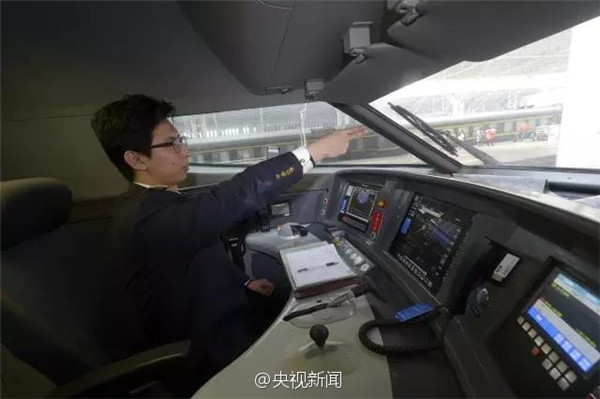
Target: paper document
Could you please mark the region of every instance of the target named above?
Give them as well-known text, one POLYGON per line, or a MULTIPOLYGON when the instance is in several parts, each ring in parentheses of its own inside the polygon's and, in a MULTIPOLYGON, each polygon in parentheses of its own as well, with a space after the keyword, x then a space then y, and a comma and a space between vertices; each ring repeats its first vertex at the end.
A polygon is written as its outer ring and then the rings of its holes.
POLYGON ((339 255, 333 244, 328 244, 287 253, 285 255, 289 271, 297 289, 318 284, 342 279, 355 276, 355 274, 344 262, 339 255))

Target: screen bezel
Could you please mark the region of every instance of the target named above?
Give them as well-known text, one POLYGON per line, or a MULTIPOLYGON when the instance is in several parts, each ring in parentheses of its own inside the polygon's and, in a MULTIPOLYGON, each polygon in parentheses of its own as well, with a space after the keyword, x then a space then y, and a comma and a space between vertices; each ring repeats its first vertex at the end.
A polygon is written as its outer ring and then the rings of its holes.
POLYGON ((385 253, 393 259, 395 263, 401 267, 414 278, 430 293, 437 295, 442 288, 452 268, 452 264, 461 250, 473 223, 473 219, 476 214, 476 212, 448 202, 431 195, 424 194, 420 192, 412 192, 410 198, 407 202, 408 203, 404 208, 392 238, 386 245, 385 253), (447 267, 444 275, 439 285, 436 290, 429 287, 402 262, 395 254, 392 250, 409 211, 418 196, 432 199, 461 210, 469 214, 469 219, 464 228, 461 232, 449 257, 447 267))
POLYGON ((344 185, 341 191, 342 195, 340 196, 337 211, 337 220, 345 226, 347 226, 365 235, 369 230, 373 213, 377 207, 377 202, 383 189, 383 185, 379 185, 359 182, 357 181, 347 181, 344 185), (349 200, 345 210, 342 211, 342 207, 347 191, 350 186, 367 188, 368 189, 377 191, 374 204, 370 212, 369 218, 366 222, 361 218, 353 214, 347 213, 346 211, 350 204, 349 200), (342 220, 342 216, 347 216, 367 225, 364 231, 342 220))

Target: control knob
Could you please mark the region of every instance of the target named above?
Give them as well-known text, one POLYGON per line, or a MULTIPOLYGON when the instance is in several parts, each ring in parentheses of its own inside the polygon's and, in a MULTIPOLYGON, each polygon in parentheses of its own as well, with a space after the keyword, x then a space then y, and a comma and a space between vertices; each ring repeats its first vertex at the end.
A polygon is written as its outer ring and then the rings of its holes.
POLYGON ((329 335, 329 333, 328 328, 321 324, 316 324, 310 329, 309 334, 311 338, 318 347, 323 348, 327 339, 329 335))

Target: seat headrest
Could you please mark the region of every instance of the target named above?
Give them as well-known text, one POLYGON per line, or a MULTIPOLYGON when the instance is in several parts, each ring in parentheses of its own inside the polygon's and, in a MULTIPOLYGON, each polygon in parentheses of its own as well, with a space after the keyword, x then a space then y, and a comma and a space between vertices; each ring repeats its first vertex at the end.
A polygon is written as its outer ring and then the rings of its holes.
POLYGON ((70 213, 72 205, 72 193, 68 186, 59 180, 52 178, 31 178, 0 182, 1 222, 1 249, 5 250, 17 244, 55 229, 66 221, 70 213))

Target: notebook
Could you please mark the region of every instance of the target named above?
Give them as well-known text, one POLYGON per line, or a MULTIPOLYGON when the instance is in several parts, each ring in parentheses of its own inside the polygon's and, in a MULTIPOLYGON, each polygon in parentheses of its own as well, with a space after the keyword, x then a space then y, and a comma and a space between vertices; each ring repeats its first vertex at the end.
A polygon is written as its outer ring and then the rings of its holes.
POLYGON ((339 255, 334 245, 323 242, 280 250, 280 254, 287 273, 297 297, 302 297, 311 295, 315 295, 345 286, 354 282, 357 277, 356 273, 349 267, 339 255))

